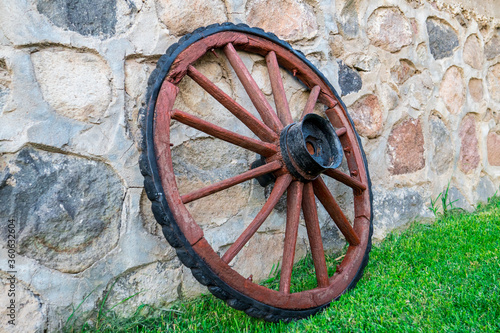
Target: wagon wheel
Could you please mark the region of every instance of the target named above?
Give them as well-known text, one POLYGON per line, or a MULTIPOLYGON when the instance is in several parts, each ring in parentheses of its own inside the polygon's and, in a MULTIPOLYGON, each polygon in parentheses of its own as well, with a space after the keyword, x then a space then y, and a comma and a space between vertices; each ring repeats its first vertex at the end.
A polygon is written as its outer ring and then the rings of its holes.
POLYGON ((159 61, 149 80, 147 99, 148 103, 143 115, 144 146, 140 162, 141 170, 145 178, 145 188, 157 220, 162 226, 163 233, 183 263, 192 270, 193 275, 216 296, 226 301, 229 305, 250 315, 272 321, 304 318, 324 308, 348 289, 354 287, 367 263, 371 246, 372 212, 371 186, 365 156, 358 136, 344 105, 333 88, 322 74, 299 52, 273 35, 244 25, 222 24, 199 29, 175 43, 159 61), (170 124, 172 119, 219 139, 259 154, 261 158, 252 163, 246 172, 183 195, 179 194, 172 162, 170 124), (256 179, 264 186, 274 182, 272 192, 259 212, 222 256, 215 252, 205 238, 202 229, 193 218, 186 207, 187 203, 213 194, 252 179, 256 179), (232 269, 230 263, 261 226, 286 190, 286 224, 279 290, 273 290, 257 284, 232 269), (239 134, 175 108, 174 103, 179 92, 179 84, 185 76, 189 76, 255 134, 254 138, 239 134), (226 57, 258 112, 260 119, 236 102, 193 66, 200 57, 215 49, 226 57), (318 285, 313 289, 291 293, 290 287, 301 208, 303 213, 318 285), (319 200, 349 244, 346 255, 334 274, 328 275, 315 197, 319 200), (299 122, 293 122, 280 73, 280 66, 290 72, 311 91, 299 122), (237 50, 265 56, 276 109, 276 113, 243 63, 237 50), (354 218, 351 224, 323 180, 325 176, 352 188, 354 218), (323 104, 328 121, 312 112, 316 102, 323 104), (350 171, 343 172, 336 169, 344 158, 350 171))

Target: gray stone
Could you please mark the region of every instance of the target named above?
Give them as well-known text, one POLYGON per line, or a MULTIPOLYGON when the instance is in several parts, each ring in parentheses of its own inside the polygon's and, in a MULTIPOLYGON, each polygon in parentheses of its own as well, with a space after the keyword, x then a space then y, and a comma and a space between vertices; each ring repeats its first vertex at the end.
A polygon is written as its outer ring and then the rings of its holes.
POLYGON ((450 25, 446 21, 433 17, 429 17, 426 22, 427 30, 429 38, 429 45, 431 53, 436 60, 452 56, 455 48, 458 47, 459 43, 458 38, 456 33, 450 25))
MULTIPOLYGON (((17 238, 19 246, 19 254, 37 260, 43 265, 63 272, 72 273, 81 272, 107 253, 117 244, 119 232, 120 215, 124 193, 123 185, 117 175, 104 163, 78 157, 43 151, 26 146, 16 154, 5 154, 0 161, 2 168, 0 172, 0 196, 2 203, 0 207, 0 215, 15 219, 18 224, 17 238)), ((5 232, 1 237, 5 240, 5 232)))
POLYGON ((448 198, 447 202, 449 203, 448 209, 455 208, 460 208, 470 212, 474 209, 472 205, 469 203, 465 197, 457 187, 454 186, 449 188, 448 193, 448 198))
POLYGON ((428 210, 422 197, 416 190, 409 188, 399 188, 389 191, 379 187, 373 187, 373 196, 374 230, 373 237, 377 240, 382 240, 390 230, 400 227, 421 217, 429 217, 430 215, 428 210))
POLYGON ((339 84, 342 92, 342 96, 348 95, 348 94, 359 91, 362 87, 362 81, 360 76, 358 72, 346 65, 340 60, 338 60, 339 72, 338 70, 339 84))
POLYGON ((432 115, 429 120, 429 128, 431 136, 431 150, 432 162, 431 166, 434 171, 438 174, 442 174, 448 170, 452 164, 453 160, 454 151, 450 136, 450 133, 446 126, 438 116, 432 115))
POLYGON ((476 192, 478 196, 478 200, 481 202, 487 202, 489 198, 491 198, 495 193, 497 189, 496 189, 494 185, 489 178, 485 176, 481 178, 476 188, 476 192))
MULTIPOLYGON (((170 304, 178 299, 179 295, 178 290, 181 282, 182 268, 180 263, 176 260, 169 262, 156 262, 134 269, 127 271, 115 279, 113 279, 103 293, 103 298, 108 294, 107 298, 105 302, 105 307, 118 313, 122 316, 128 317, 134 314, 140 305, 147 304, 159 309, 165 308, 170 304)), ((149 307, 144 310, 149 310, 149 307)))
POLYGON ((492 37, 485 45, 484 53, 487 59, 490 60, 494 58, 499 55, 500 55, 500 36, 497 34, 492 37))
POLYGON ((359 33, 359 29, 358 16, 356 5, 356 0, 348 0, 342 10, 339 17, 340 31, 347 39, 349 39, 357 37, 359 33))
MULTIPOLYGON (((109 37, 115 33, 115 28, 117 20, 116 13, 116 0, 38 0, 37 5, 37 10, 49 18, 56 26, 77 32, 83 35, 87 35, 109 37)), ((132 2, 128 2, 130 6, 134 6, 132 2)))

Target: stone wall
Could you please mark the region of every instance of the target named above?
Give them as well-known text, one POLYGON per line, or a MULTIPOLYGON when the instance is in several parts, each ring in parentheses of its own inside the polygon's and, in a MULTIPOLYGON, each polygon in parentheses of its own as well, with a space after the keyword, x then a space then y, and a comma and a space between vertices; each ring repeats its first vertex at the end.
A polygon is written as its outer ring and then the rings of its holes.
MULTIPOLYGON (((110 288, 108 304, 114 305, 126 297, 141 292, 116 310, 128 316, 143 302, 162 307, 175 300, 194 296, 205 291, 179 262, 157 228, 144 192, 138 165, 140 135, 137 120, 149 75, 163 52, 182 35, 198 27, 218 22, 243 22, 275 33, 303 52, 319 68, 342 95, 359 132, 369 161, 374 197, 374 238, 379 241, 391 230, 419 218, 430 218, 429 201, 450 184, 450 195, 456 206, 469 210, 495 193, 500 183, 500 23, 497 10, 488 14, 460 7, 461 0, 443 3, 419 0, 291 0, 281 1, 241 0, 184 0, 173 6, 159 0, 20 0, 16 1, 0 0, 0 201, 0 218, 3 229, 8 219, 15 219, 18 244, 16 263, 18 320, 17 332, 56 330, 88 294, 79 311, 84 313, 99 305, 110 288)), ((173 160, 187 189, 213 181, 211 173, 223 177, 243 171, 254 156, 177 127, 173 160), (204 158, 211 155, 223 156, 216 161, 204 158)), ((189 207, 197 219, 205 221, 204 232, 215 247, 223 250, 268 196, 251 182, 232 189, 223 196, 195 203, 189 207)), ((263 260, 245 263, 245 252, 235 264, 241 272, 253 273, 256 279, 266 277, 282 248, 284 208, 278 206, 254 241, 254 249, 263 260)), ((244 105, 250 104, 241 88, 236 87, 229 70, 208 61, 200 64, 214 81, 244 105)), ((5 328, 8 277, 6 235, 2 230, 0 249, 0 317, 5 328)), ((184 107, 195 112, 201 104, 205 112, 225 112, 196 86, 185 83, 183 91, 195 91, 194 97, 181 99, 184 107)), ((320 210, 321 223, 326 246, 333 251, 344 244, 331 220, 320 210)), ((304 87, 292 82, 286 86, 287 95, 300 106, 305 100, 304 87)), ((243 57, 260 83, 267 74, 259 58, 243 57)), ((298 256, 308 251, 304 225, 300 227, 298 256)), ((352 201, 348 191, 335 191, 343 208, 352 201)), ((238 129, 239 124, 221 116, 225 125, 238 129)), ((483 0, 486 9, 493 1, 483 0)))

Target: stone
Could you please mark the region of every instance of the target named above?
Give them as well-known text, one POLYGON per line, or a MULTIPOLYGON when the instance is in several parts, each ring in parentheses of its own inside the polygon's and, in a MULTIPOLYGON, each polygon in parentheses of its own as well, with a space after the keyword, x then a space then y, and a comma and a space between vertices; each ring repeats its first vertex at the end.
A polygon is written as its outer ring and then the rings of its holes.
MULTIPOLYGON (((267 279, 273 268, 277 266, 283 258, 284 234, 280 233, 270 234, 256 233, 249 241, 247 246, 244 247, 231 263, 233 269, 243 276, 248 277, 252 274, 252 280, 257 283, 267 279)), ((304 240, 304 236, 299 229, 299 234, 296 245, 295 258, 295 262, 304 257, 307 252, 306 244, 304 240)))
POLYGON ((423 198, 416 189, 408 188, 396 188, 391 190, 387 190, 383 187, 373 186, 373 215, 374 227, 373 238, 379 241, 383 239, 391 230, 402 227, 410 222, 423 218, 430 217, 430 212, 426 206, 423 198))
MULTIPOLYGON (((108 295, 105 303, 105 307, 119 314, 124 317, 129 317, 133 315, 140 305, 147 304, 159 309, 166 308, 180 297, 178 290, 181 284, 182 268, 180 263, 176 260, 169 262, 154 262, 135 269, 130 269, 111 281, 107 288, 103 292, 101 302, 103 302, 103 298, 108 295)), ((151 308, 145 308, 147 311, 151 308)))
POLYGON ((394 126, 390 134, 387 144, 387 154, 389 158, 389 172, 394 175, 406 174, 415 172, 424 168, 425 164, 424 151, 424 139, 420 120, 410 118, 394 126))
POLYGON ((49 18, 52 23, 59 27, 71 30, 79 33, 85 35, 108 37, 112 36, 115 32, 115 28, 117 21, 116 9, 117 5, 117 0, 79 0, 75 1, 59 0, 37 0, 37 10, 42 14, 49 18))
POLYGON ((449 198, 448 202, 451 203, 451 204, 452 205, 447 208, 460 208, 470 212, 473 211, 473 207, 457 187, 454 186, 449 188, 448 193, 448 198, 449 198))
POLYGON ((342 96, 348 95, 348 94, 359 91, 362 87, 362 81, 360 76, 357 71, 344 64, 342 60, 337 60, 339 68, 338 73, 339 81, 340 89, 341 87, 342 96))
POLYGON ((3 109, 8 97, 10 92, 11 76, 10 72, 7 66, 5 59, 0 58, 0 114, 3 109))
POLYGON ((348 109, 354 123, 356 129, 360 135, 370 138, 374 138, 379 136, 383 128, 383 111, 380 105, 378 97, 375 95, 372 94, 363 96, 359 99, 348 109))
POLYGON ((429 132, 431 136, 431 150, 432 162, 431 167, 436 173, 440 175, 444 173, 449 169, 453 162, 454 154, 454 150, 449 131, 439 116, 434 115, 429 118, 429 132))
POLYGON ((477 193, 478 199, 481 202, 487 202, 489 198, 491 198, 494 194, 495 196, 496 189, 494 185, 490 179, 486 176, 485 176, 480 179, 475 191, 477 193))
POLYGON ((190 299, 198 297, 202 294, 210 294, 208 288, 195 279, 190 269, 182 265, 182 277, 180 295, 179 295, 183 300, 190 299))
POLYGON ((351 39, 357 37, 359 33, 359 28, 358 15, 356 5, 356 0, 348 0, 344 6, 341 12, 338 20, 339 24, 339 30, 347 39, 351 39))
MULTIPOLYGON (((0 215, 18 220, 17 239, 19 246, 19 255, 35 259, 42 265, 67 273, 79 273, 107 254, 118 243, 121 210, 124 197, 124 187, 120 179, 111 168, 104 163, 76 156, 44 151, 27 146, 15 154, 4 154, 0 160, 0 196, 2 203, 0 207, 0 215)), ((0 237, 6 242, 5 232, 0 237)))
POLYGON ((410 60, 404 59, 400 59, 398 64, 391 68, 391 75, 395 83, 399 85, 403 84, 404 82, 417 73, 417 71, 414 65, 410 60))
POLYGON ((367 25, 367 35, 372 44, 385 50, 393 53, 412 43, 412 28, 410 22, 401 11, 399 8, 393 7, 382 7, 375 10, 369 17, 367 25))
POLYGON ((434 83, 431 76, 428 71, 422 73, 411 77, 400 87, 400 93, 403 99, 408 101, 409 105, 414 109, 421 111, 425 105, 429 102, 431 96, 434 88, 434 83))
POLYGON ((140 143, 142 139, 142 134, 139 128, 139 112, 141 108, 145 106, 145 98, 147 83, 149 77, 156 66, 155 63, 157 59, 143 58, 137 59, 130 59, 125 62, 125 92, 127 127, 126 126, 127 134, 133 139, 136 146, 140 148, 140 143))
POLYGON ((429 17, 426 21, 427 32, 429 39, 429 46, 431 53, 436 60, 452 56, 455 50, 459 45, 457 34, 449 24, 449 23, 445 21, 435 17, 429 17))
POLYGON ((386 110, 390 111, 394 109, 398 106, 399 102, 399 99, 398 94, 395 90, 395 88, 388 84, 382 84, 379 91, 379 95, 382 102, 386 110))
POLYGON ((59 114, 66 117, 81 121, 98 123, 106 111, 111 100, 110 77, 110 69, 100 56, 80 50, 59 48, 42 49, 31 55, 36 77, 39 84, 45 101, 59 114))
POLYGON ((499 102, 500 102, 500 63, 498 63, 488 68, 487 80, 490 96, 494 101, 499 102))
POLYGON ((487 42, 486 42, 484 50, 484 56, 485 54, 487 60, 489 60, 493 59, 497 56, 500 55, 500 35, 496 34, 487 42))
POLYGON ((259 27, 267 31, 275 33, 279 37, 288 41, 295 41, 305 39, 313 39, 318 33, 318 23, 313 8, 307 2, 300 0, 270 1, 258 0, 249 0, 246 5, 246 17, 248 25, 259 27))
POLYGON ((448 111, 454 114, 458 114, 461 110, 465 102, 465 85, 463 77, 463 70, 455 66, 451 66, 445 73, 442 80, 439 92, 440 96, 444 102, 448 111))
POLYGON ((185 0, 181 3, 171 4, 173 3, 157 0, 155 2, 160 20, 165 24, 170 33, 179 36, 192 32, 196 28, 206 26, 207 22, 214 23, 222 23, 228 20, 224 1, 220 0, 185 0))
POLYGON ((483 83, 481 79, 472 78, 469 82, 468 86, 469 90, 469 92, 473 100, 478 103, 482 101, 483 101, 483 83))
MULTIPOLYGON (((32 290, 25 282, 18 279, 16 275, 12 275, 4 271, 0 271, 0 298, 2 301, 2 306, 0 309, 0 315, 2 319, 2 324, 0 328, 3 332, 21 333, 30 332, 47 332, 47 302, 37 293, 32 290), (11 311, 7 308, 11 299, 15 299, 15 309, 14 318, 10 317, 11 311), (7 295, 14 290, 15 297, 11 298, 7 295), (8 322, 12 319, 15 325, 13 325, 8 322)), ((7 261, 6 257, 4 260, 7 261)))
POLYGON ((490 132, 487 137, 487 145, 488 163, 493 166, 500 166, 500 134, 494 132, 490 132))
POLYGON ((484 62, 483 57, 484 59, 483 48, 481 47, 481 43, 477 35, 473 34, 468 37, 464 45, 463 53, 463 57, 466 64, 470 65, 473 69, 481 69, 484 62))
POLYGON ((357 53, 349 55, 345 61, 348 66, 353 68, 359 71, 366 72, 370 72, 375 69, 375 67, 379 65, 380 61, 376 55, 371 54, 357 53))
POLYGON ((343 37, 339 34, 332 36, 329 39, 329 44, 332 55, 336 58, 340 58, 343 56, 344 50, 344 41, 343 37))
POLYGON ((149 234, 157 236, 164 239, 162 228, 156 220, 152 211, 151 206, 151 202, 148 198, 144 190, 141 195, 140 204, 140 213, 143 227, 149 234))
POLYGON ((462 121, 459 132, 459 134, 461 141, 461 145, 459 155, 459 168, 465 173, 469 173, 476 169, 480 163, 480 159, 477 135, 476 132, 476 121, 474 115, 467 115, 462 121))

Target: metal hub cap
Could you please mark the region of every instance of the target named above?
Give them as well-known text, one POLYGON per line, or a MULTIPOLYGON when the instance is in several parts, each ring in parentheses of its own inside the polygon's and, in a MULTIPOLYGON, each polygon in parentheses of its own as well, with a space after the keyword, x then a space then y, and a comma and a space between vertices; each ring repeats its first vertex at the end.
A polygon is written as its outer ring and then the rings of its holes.
POLYGON ((339 139, 330 123, 323 118, 315 114, 307 114, 301 122, 291 124, 284 128, 280 136, 280 143, 283 160, 287 168, 293 176, 302 181, 313 180, 318 177, 320 173, 327 169, 333 169, 338 167, 341 163, 343 156, 342 146, 339 139))

